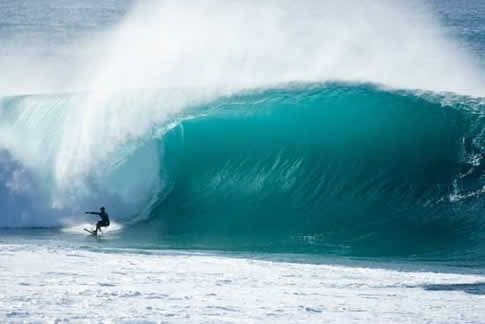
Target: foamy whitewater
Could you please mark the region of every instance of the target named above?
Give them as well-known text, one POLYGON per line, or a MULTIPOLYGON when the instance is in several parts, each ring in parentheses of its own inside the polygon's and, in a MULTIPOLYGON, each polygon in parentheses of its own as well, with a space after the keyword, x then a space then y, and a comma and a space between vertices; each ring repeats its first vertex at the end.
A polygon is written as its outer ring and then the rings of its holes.
POLYGON ((102 321, 237 322, 482 322, 484 317, 485 208, 485 5, 480 1, 260 1, 49 1, 1 1, 0 7, 0 322, 102 321), (85 232, 97 219, 83 213, 104 205, 113 223, 98 240, 85 232))

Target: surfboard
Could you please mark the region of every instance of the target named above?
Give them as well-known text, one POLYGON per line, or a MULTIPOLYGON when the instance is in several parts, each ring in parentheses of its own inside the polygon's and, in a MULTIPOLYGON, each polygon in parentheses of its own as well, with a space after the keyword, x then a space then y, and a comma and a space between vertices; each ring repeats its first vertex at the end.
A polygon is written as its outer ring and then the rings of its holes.
POLYGON ((97 233, 94 231, 90 230, 86 228, 84 228, 84 232, 85 231, 91 234, 92 235, 97 236, 97 233))

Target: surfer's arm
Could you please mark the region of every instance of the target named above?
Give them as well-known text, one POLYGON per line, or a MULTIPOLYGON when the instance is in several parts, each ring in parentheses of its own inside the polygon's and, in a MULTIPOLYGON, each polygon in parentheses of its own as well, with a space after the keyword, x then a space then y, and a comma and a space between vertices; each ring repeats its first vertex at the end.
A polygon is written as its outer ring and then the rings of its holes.
POLYGON ((88 212, 90 211, 84 213, 87 214, 98 215, 98 216, 102 213, 96 212, 88 212))

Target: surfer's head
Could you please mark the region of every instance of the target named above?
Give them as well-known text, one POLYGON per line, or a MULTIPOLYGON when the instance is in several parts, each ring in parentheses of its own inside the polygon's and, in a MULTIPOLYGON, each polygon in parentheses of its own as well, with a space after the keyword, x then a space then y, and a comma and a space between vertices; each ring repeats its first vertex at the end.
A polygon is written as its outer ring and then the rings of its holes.
POLYGON ((105 207, 100 207, 100 211, 103 212, 105 211, 105 207))

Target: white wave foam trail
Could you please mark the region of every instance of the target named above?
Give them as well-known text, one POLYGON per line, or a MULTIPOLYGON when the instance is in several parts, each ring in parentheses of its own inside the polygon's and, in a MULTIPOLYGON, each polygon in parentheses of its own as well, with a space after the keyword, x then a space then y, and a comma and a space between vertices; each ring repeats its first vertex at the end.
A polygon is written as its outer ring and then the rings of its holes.
MULTIPOLYGON (((285 1, 168 1, 139 2, 133 11, 109 35, 85 44, 96 57, 84 57, 73 71, 87 71, 75 74, 63 89, 87 89, 91 90, 70 96, 35 96, 3 100, 0 104, 0 146, 32 173, 48 192, 50 209, 63 209, 67 206, 84 209, 86 205, 106 204, 109 199, 119 208, 118 213, 127 217, 135 213, 164 187, 158 166, 162 148, 146 137, 147 133, 185 108, 243 89, 263 87, 294 81, 320 82, 331 80, 372 82, 396 88, 448 91, 477 96, 484 96, 485 83, 471 56, 445 37, 433 17, 422 6, 394 1, 285 1)), ((9 84, 9 91, 15 88, 15 84, 9 84)))
MULTIPOLYGON (((94 230, 95 226, 91 223, 81 223, 83 224, 78 224, 73 226, 69 226, 62 228, 62 231, 66 233, 77 234, 82 235, 86 235, 86 233, 85 229, 94 230)), ((110 226, 106 228, 102 229, 102 235, 107 234, 113 234, 119 232, 123 227, 122 225, 115 222, 111 222, 110 226)))

